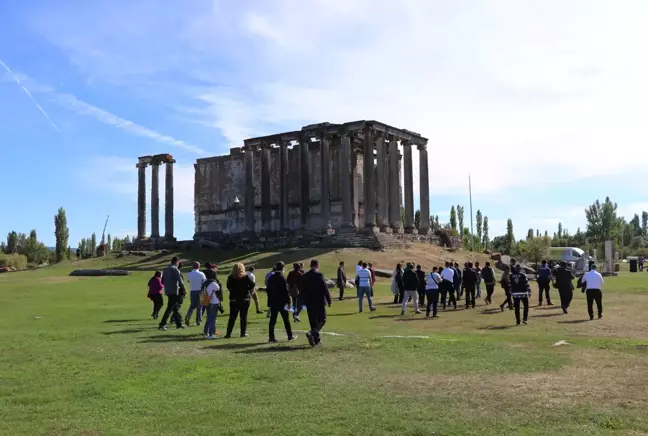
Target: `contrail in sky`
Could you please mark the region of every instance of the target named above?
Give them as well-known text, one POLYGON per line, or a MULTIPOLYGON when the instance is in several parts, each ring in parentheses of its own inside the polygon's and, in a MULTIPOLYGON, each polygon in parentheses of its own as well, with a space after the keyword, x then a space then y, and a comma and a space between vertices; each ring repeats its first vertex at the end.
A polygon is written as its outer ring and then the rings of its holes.
POLYGON ((21 87, 24 92, 36 106, 41 113, 56 131, 60 132, 60 130, 57 126, 51 119, 42 107, 35 99, 30 92, 22 83, 20 80, 6 64, 0 59, 0 64, 7 72, 7 73, 11 75, 16 83, 21 87))

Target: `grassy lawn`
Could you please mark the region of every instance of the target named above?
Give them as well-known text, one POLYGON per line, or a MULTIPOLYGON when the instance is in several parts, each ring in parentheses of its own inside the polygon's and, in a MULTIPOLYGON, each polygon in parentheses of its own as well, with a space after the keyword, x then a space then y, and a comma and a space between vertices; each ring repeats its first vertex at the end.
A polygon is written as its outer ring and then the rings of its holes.
MULTIPOLYGON (((151 304, 145 297, 150 270, 166 264, 171 254, 146 257, 81 261, 30 271, 0 275, 0 433, 4 435, 456 435, 559 435, 648 434, 648 274, 623 274, 606 280, 604 320, 588 322, 585 297, 577 291, 569 315, 562 315, 559 308, 532 307, 529 326, 515 327, 513 312, 494 310, 479 300, 477 309, 444 312, 438 320, 425 320, 411 312, 401 318, 399 308, 393 306, 387 278, 376 289, 378 312, 357 314, 357 299, 335 301, 329 315, 322 347, 310 349, 304 336, 308 318, 294 327, 301 331, 298 341, 288 343, 278 323, 278 345, 268 345, 266 316, 250 313, 249 338, 205 341, 199 327, 161 332, 150 318, 151 304), (75 267, 127 267, 134 270, 130 277, 80 278, 67 276, 75 267), (569 341, 569 345, 553 346, 559 340, 569 341)), ((204 252, 183 253, 183 258, 216 261, 225 268, 237 259, 264 268, 281 259, 291 263, 317 256, 326 266, 323 271, 331 276, 339 260, 345 260, 350 271, 358 259, 374 260, 378 267, 390 268, 399 260, 415 260, 427 266, 438 265, 444 255, 421 249, 405 252, 295 250, 279 253, 227 253, 215 257, 204 252)), ((217 330, 224 334, 226 316, 218 319, 217 330)), ((498 288, 493 299, 499 304, 504 295, 498 288)))

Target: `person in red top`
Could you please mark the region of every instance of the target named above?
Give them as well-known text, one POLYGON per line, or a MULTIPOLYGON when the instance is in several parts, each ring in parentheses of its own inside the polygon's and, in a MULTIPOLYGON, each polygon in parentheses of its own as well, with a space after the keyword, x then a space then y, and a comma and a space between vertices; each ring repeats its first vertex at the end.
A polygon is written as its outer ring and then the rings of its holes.
POLYGON ((163 293, 164 286, 163 285, 161 279, 162 274, 161 271, 156 271, 153 277, 149 280, 148 285, 148 292, 147 296, 153 303, 153 311, 151 315, 153 319, 157 319, 160 311, 164 304, 163 293))
POLYGON ((372 263, 370 261, 368 264, 368 269, 370 270, 371 276, 371 281, 370 283, 371 287, 370 291, 371 295, 372 298, 374 295, 374 286, 376 279, 375 269, 374 268, 372 263))

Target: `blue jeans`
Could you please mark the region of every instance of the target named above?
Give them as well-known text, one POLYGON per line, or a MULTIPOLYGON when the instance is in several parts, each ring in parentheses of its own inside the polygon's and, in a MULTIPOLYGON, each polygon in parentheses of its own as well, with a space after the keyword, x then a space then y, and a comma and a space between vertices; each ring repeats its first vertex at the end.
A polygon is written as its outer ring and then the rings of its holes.
POLYGON ((481 281, 478 281, 476 284, 476 298, 481 298, 481 281))
POLYGON ((364 295, 366 294, 370 309, 371 308, 373 308, 372 300, 371 295, 371 288, 367 286, 362 286, 358 288, 359 313, 363 311, 363 305, 364 295))
POLYGON ((202 313, 200 301, 200 291, 190 291, 190 307, 187 312, 186 319, 190 319, 192 314, 195 309, 196 311, 196 325, 200 324, 202 321, 202 313))
POLYGON ((204 327, 204 334, 209 335, 214 335, 216 330, 216 320, 218 312, 217 307, 218 305, 214 304, 210 304, 207 308, 207 320, 204 327))

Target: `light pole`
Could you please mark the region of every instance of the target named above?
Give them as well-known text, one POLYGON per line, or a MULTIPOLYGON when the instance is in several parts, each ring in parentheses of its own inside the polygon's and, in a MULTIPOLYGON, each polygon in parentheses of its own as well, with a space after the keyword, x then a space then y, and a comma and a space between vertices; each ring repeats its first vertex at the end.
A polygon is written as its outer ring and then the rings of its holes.
POLYGON ((239 209, 240 201, 238 197, 238 196, 235 195, 233 202, 235 211, 235 217, 236 227, 238 227, 239 217, 239 209))

